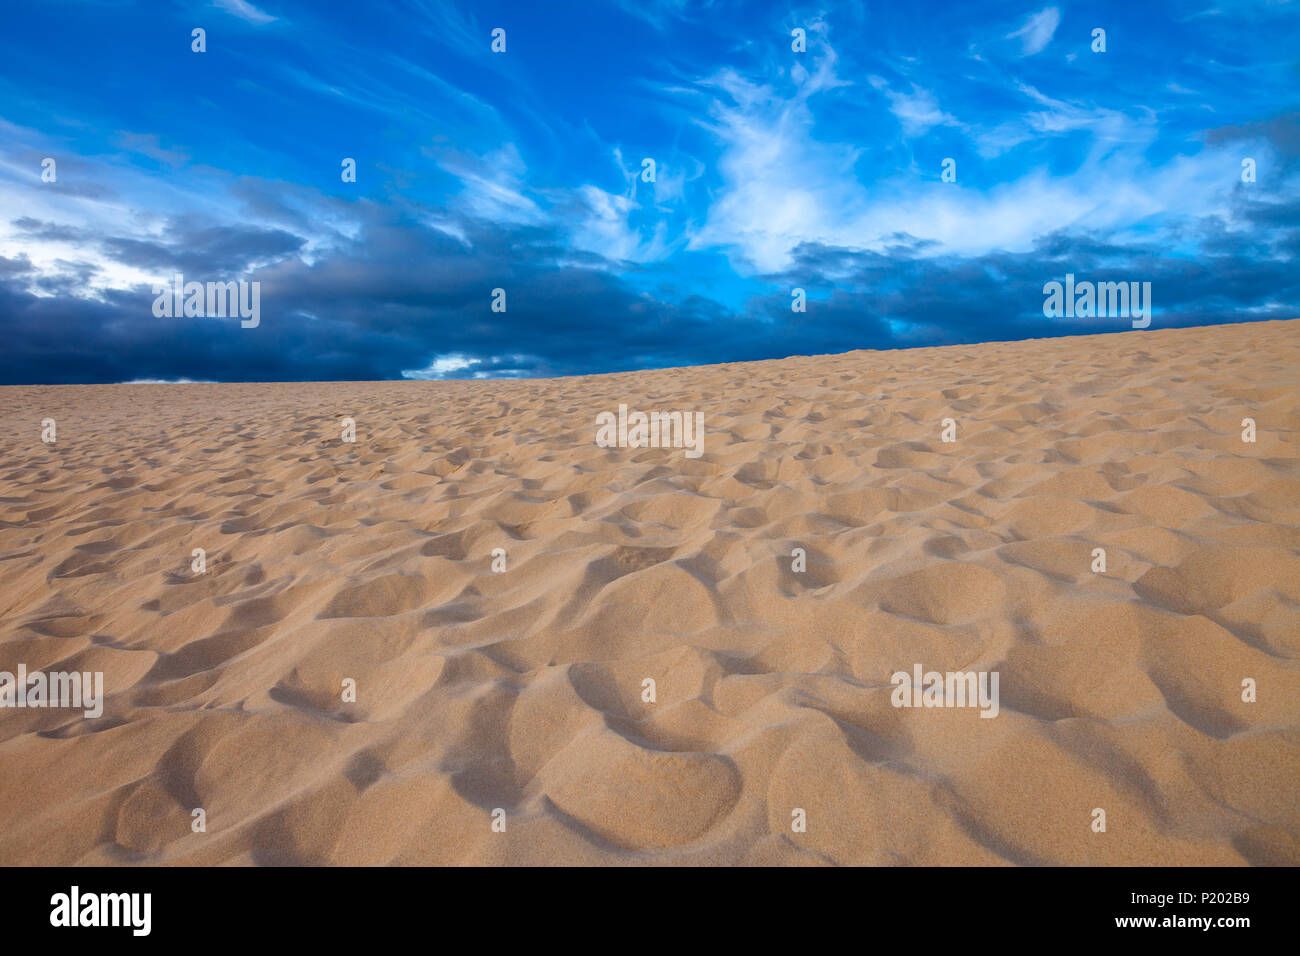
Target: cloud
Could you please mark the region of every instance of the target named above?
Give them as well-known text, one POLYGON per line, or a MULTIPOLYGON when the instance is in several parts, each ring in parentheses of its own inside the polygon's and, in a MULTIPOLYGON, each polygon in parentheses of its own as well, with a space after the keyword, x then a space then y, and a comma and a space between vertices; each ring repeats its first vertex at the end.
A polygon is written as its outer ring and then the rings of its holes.
POLYGON ((883 77, 871 76, 868 80, 874 88, 884 93, 890 103, 891 112, 899 120, 905 137, 916 137, 939 125, 959 126, 958 120, 941 110, 934 94, 913 84, 910 94, 890 89, 883 77))
POLYGON ((445 355, 436 355, 424 369, 402 370, 402 378, 417 380, 441 380, 467 378, 481 379, 490 378, 510 378, 527 377, 530 368, 535 367, 541 361, 538 357, 521 355, 490 356, 479 358, 454 353, 445 355))
POLYGON ((1300 163, 1300 111, 1291 110, 1259 121, 1223 126, 1205 132, 1205 139, 1208 144, 1216 146, 1239 143, 1262 142, 1268 144, 1275 152, 1282 164, 1283 170, 1289 170, 1300 163))
MULTIPOLYGON (((292 254, 247 272, 262 285, 262 323, 257 329, 241 329, 237 320, 153 317, 151 288, 105 289, 95 300, 80 296, 74 283, 37 295, 40 276, 21 260, 0 259, 0 383, 49 382, 346 380, 550 376, 920 345, 932 345, 1117 330, 1124 324, 1113 319, 1047 320, 1042 315, 1042 284, 1070 272, 1095 279, 1152 281, 1158 327, 1255 318, 1290 318, 1300 311, 1300 273, 1293 266, 1300 243, 1300 207, 1294 202, 1265 202, 1244 196, 1223 214, 1205 217, 1196 227, 1201 252, 1193 259, 1169 254, 1161 242, 1123 239, 1106 230, 1047 232, 1027 249, 934 257, 931 242, 904 233, 882 237, 879 250, 807 241, 790 250, 789 265, 735 307, 725 306, 695 286, 666 283, 650 295, 597 259, 575 264, 562 232, 553 227, 489 221, 447 211, 464 241, 416 220, 407 211, 370 205, 359 208, 360 232, 309 263, 292 254), (809 289, 808 313, 790 313, 789 287, 809 289), (508 292, 507 312, 491 311, 491 289, 500 286, 508 292), (1233 242, 1230 237, 1266 233, 1272 241, 1233 242)), ((211 275, 230 265, 230 248, 215 235, 190 249, 196 275, 211 275)), ((158 243, 167 251, 204 234, 181 223, 183 231, 158 243)))
POLYGON ((157 134, 143 134, 127 131, 117 133, 116 142, 123 148, 174 167, 182 165, 190 159, 190 155, 184 151, 163 148, 157 134))
POLYGON ((883 252, 899 232, 927 242, 924 254, 975 256, 998 250, 1025 252, 1044 236, 1065 228, 1168 235, 1174 248, 1179 242, 1180 222, 1225 212, 1233 182, 1224 148, 1195 150, 1154 161, 1150 153, 1161 129, 1156 113, 1138 106, 1131 115, 1113 108, 1053 97, 1012 76, 999 87, 1012 117, 994 125, 961 123, 940 108, 936 96, 912 83, 910 92, 895 91, 881 75, 868 75, 870 86, 883 92, 906 140, 946 127, 971 140, 980 156, 996 156, 1023 144, 1038 159, 977 168, 975 159, 962 160, 958 184, 939 184, 939 156, 962 155, 959 143, 926 149, 930 172, 915 167, 910 143, 892 153, 906 164, 895 168, 877 161, 890 155, 888 144, 841 141, 818 118, 827 111, 844 109, 846 97, 835 97, 836 76, 818 86, 830 96, 824 101, 777 74, 761 81, 728 69, 698 84, 691 95, 708 94, 706 127, 720 146, 705 222, 690 233, 690 250, 725 249, 739 271, 760 276, 785 271, 801 243, 883 252), (1057 139, 1069 146, 1054 155, 1048 150, 1057 139), (870 154, 870 175, 860 176, 870 154))
POLYGON ((1007 36, 1007 39, 1021 39, 1022 56, 1031 56, 1043 50, 1050 42, 1060 22, 1060 10, 1055 7, 1048 7, 1028 17, 1021 27, 1007 36))
POLYGON ((256 265, 281 260, 302 250, 306 239, 283 230, 234 225, 213 226, 193 217, 181 217, 170 222, 161 238, 148 240, 117 236, 103 237, 97 244, 108 259, 148 272, 164 276, 176 271, 188 273, 193 280, 205 281, 237 277, 256 265))
POLYGON ((661 220, 652 227, 649 239, 631 225, 631 219, 642 207, 631 195, 615 195, 590 184, 577 189, 575 208, 576 220, 569 231, 571 241, 575 248, 595 253, 615 263, 647 262, 663 259, 668 255, 667 224, 661 220))
POLYGON ((462 354, 453 353, 446 355, 435 355, 424 369, 402 370, 401 374, 403 378, 425 380, 435 380, 455 377, 455 373, 470 369, 483 363, 481 359, 468 357, 462 354))
POLYGON ((461 190, 457 202, 479 217, 515 222, 539 222, 543 214, 535 201, 526 194, 526 166, 517 146, 512 143, 508 143, 480 157, 466 150, 445 146, 427 149, 426 153, 436 158, 440 167, 460 182, 461 190))
POLYGON ((213 5, 247 22, 260 25, 274 21, 278 18, 268 14, 245 0, 213 0, 213 5))
POLYGON ((210 380, 198 380, 186 378, 169 379, 149 378, 137 378, 119 384, 215 384, 210 380))

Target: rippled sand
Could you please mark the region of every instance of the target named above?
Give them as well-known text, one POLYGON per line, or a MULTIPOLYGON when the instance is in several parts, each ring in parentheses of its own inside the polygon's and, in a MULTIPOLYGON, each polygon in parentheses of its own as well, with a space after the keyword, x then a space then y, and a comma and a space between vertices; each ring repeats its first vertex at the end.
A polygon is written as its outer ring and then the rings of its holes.
POLYGON ((552 380, 422 383, 23 387, 0 388, 0 670, 103 671, 108 700, 98 720, 62 709, 0 709, 0 863, 417 863, 1300 864, 1300 463, 1300 320, 808 358, 552 380), (894 708, 890 675, 916 666, 999 673, 1001 702, 996 719, 971 708, 894 708), (618 408, 704 412, 705 450, 597 448, 594 417, 618 408), (41 419, 56 419, 57 444, 41 443, 41 419), (356 419, 357 442, 340 441, 342 417, 356 419), (1257 442, 1241 441, 1244 417, 1257 421, 1257 442), (206 549, 206 573, 191 570, 193 548, 206 549), (1091 571, 1094 548, 1106 549, 1106 573, 1091 571), (807 571, 792 571, 792 549, 806 549, 807 571), (940 441, 942 419, 954 419, 956 442, 940 441), (1106 833, 1092 831, 1094 808, 1106 810, 1106 833), (1243 679, 1256 682, 1257 702, 1242 701, 1243 679), (207 832, 192 831, 193 809, 205 811, 207 832), (505 549, 506 572, 492 571, 494 548, 505 549))

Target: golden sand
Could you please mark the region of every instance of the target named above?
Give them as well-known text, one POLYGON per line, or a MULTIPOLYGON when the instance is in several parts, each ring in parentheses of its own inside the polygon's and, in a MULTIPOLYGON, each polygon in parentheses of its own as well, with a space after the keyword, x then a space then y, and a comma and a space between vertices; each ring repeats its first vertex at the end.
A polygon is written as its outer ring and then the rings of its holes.
POLYGON ((103 672, 103 716, 62 708, 0 709, 0 863, 399 863, 1300 864, 1300 489, 1300 320, 520 381, 8 387, 0 395, 0 670, 103 672), (597 447, 594 421, 619 407, 703 412, 705 450, 597 447), (1001 709, 893 707, 890 674, 914 668, 998 673, 1001 709), (340 440, 342 418, 356 419, 356 442, 340 440), (40 441, 44 418, 58 423, 55 444, 40 441), (1243 442, 1243 418, 1255 419, 1258 440, 1243 442))

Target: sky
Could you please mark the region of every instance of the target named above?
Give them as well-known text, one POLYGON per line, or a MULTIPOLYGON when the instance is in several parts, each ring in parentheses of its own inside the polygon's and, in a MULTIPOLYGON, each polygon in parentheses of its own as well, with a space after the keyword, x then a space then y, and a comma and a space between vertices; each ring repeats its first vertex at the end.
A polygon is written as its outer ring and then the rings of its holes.
POLYGON ((1076 280, 1151 282, 1152 328, 1300 317, 1300 0, 1204 0, 1078 3, 904 2, 799 4, 726 0, 480 0, 125 2, 50 0, 5 5, 0 64, 0 384, 159 381, 299 381, 535 377, 1129 330, 1128 317, 1045 317, 1045 282, 1076 280), (179 272, 188 281, 258 283, 260 319, 157 314, 158 291, 179 272))

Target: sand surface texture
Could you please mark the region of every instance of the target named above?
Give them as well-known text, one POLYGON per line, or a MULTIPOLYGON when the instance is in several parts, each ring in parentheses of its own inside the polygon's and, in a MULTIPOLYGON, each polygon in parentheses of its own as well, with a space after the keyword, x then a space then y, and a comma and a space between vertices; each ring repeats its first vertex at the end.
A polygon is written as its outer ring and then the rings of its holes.
POLYGON ((0 670, 103 672, 103 716, 56 708, 0 709, 0 863, 372 864, 399 863, 1300 864, 1300 469, 1297 462, 1300 320, 821 357, 550 380, 519 381, 14 387, 0 389, 0 670), (595 416, 618 408, 704 412, 704 450, 596 447, 595 416), (998 672, 1001 709, 893 707, 891 673, 923 669, 998 672), (340 441, 343 417, 356 419, 356 443, 340 441), (57 421, 56 444, 40 441, 43 418, 57 421), (1257 442, 1241 440, 1245 417, 1257 422, 1257 442), (806 572, 792 571, 793 549, 806 549, 806 572), (1106 549, 1107 571, 1092 571, 1094 548, 1106 549), (941 441, 942 419, 954 419, 956 442, 941 441), (193 549, 206 550, 206 572, 192 571, 193 549))

